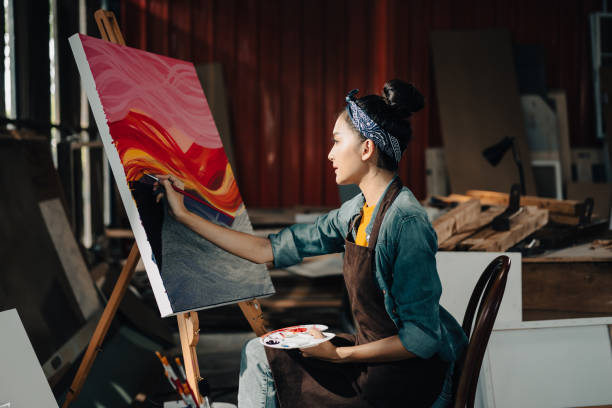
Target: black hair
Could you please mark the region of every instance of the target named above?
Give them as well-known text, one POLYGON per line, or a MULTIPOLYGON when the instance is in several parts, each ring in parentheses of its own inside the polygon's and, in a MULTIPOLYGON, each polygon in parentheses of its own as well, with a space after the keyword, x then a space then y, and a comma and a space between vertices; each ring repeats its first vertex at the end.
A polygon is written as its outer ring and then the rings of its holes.
MULTIPOLYGON (((372 120, 385 130, 398 139, 402 151, 404 151, 412 135, 412 130, 410 120, 412 114, 421 110, 424 106, 424 97, 413 85, 398 79, 393 79, 385 83, 383 88, 382 95, 367 95, 361 98, 356 99, 355 102, 372 120)), ((394 159, 379 151, 377 163, 378 167, 392 171, 397 170, 398 166, 394 159)), ((350 118, 346 117, 350 126, 354 128, 350 118)), ((366 138, 359 132, 361 139, 366 140, 366 138)))

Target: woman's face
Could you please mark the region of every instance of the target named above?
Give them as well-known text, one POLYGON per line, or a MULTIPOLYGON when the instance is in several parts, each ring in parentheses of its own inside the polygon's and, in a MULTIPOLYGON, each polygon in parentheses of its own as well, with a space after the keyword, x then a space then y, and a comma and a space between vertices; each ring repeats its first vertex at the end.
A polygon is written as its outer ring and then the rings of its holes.
POLYGON ((347 115, 344 113, 337 118, 333 131, 333 145, 328 155, 328 159, 331 161, 335 171, 336 183, 340 185, 345 184, 358 184, 363 174, 367 172, 368 167, 364 161, 363 150, 364 152, 363 144, 364 142, 357 133, 347 122, 347 115))

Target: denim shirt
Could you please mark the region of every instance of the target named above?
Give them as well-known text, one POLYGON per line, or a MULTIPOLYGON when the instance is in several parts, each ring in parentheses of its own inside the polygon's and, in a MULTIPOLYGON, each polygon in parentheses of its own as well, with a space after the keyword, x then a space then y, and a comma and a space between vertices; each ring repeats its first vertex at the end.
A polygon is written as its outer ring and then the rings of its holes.
MULTIPOLYGON (((398 329, 399 337, 405 349, 426 360, 438 353, 441 359, 451 363, 443 394, 450 392, 450 377, 454 361, 461 356, 467 344, 467 339, 460 325, 439 303, 442 289, 436 266, 437 236, 422 206, 407 187, 403 187, 384 215, 375 249, 375 279, 384 296, 385 309, 398 329)), ((360 213, 365 201, 363 194, 359 194, 339 208, 317 218, 313 224, 296 224, 268 236, 272 246, 275 267, 281 268, 299 263, 306 257, 344 251, 344 240, 348 233, 349 223, 355 215, 360 213)), ((369 224, 365 229, 368 241, 384 192, 377 204, 369 224)))

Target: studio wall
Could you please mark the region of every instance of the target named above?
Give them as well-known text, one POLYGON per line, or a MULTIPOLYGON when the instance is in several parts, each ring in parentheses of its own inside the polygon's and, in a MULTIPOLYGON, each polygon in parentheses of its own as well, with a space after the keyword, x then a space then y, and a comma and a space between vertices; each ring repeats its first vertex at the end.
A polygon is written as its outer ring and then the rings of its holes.
POLYGON ((401 177, 420 199, 425 195, 425 147, 442 145, 431 65, 430 34, 431 30, 507 28, 516 43, 541 45, 546 51, 547 87, 565 89, 567 93, 571 141, 572 146, 592 146, 598 143, 594 135, 593 122, 588 13, 602 9, 600 0, 522 0, 514 1, 490 0, 377 0, 264 0, 122 0, 120 22, 128 45, 197 63, 217 61, 223 64, 237 164, 236 171, 245 203, 250 207, 276 207, 298 205, 338 205, 338 193, 327 154, 331 146, 331 133, 336 114, 343 109, 345 92, 358 87, 362 93, 380 92, 384 81, 395 76, 412 82, 426 95, 427 107, 413 117, 414 136, 400 168, 401 177))

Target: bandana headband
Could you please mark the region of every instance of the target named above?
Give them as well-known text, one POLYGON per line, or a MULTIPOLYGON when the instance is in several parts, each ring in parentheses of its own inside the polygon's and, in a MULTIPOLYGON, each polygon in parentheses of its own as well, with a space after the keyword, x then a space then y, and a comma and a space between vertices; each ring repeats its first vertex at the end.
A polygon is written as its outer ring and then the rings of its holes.
POLYGON ((357 130, 365 137, 373 141, 376 146, 386 155, 394 159, 396 163, 399 163, 402 153, 398 140, 393 136, 381 127, 366 114, 355 102, 355 95, 360 91, 357 89, 352 89, 347 95, 345 99, 347 103, 346 109, 349 117, 357 130))

